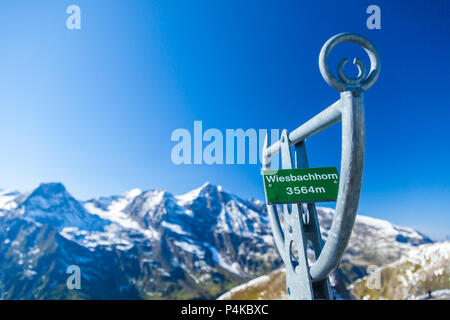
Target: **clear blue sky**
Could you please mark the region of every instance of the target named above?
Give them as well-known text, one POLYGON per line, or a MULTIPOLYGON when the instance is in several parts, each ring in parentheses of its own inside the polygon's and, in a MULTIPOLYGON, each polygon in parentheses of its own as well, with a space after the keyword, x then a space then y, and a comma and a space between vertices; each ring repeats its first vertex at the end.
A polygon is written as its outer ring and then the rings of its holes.
MULTIPOLYGON (((175 194, 184 193, 208 180, 242 196, 263 198, 263 188, 258 165, 210 166, 206 165, 176 166, 171 162, 170 151, 175 144, 169 140, 175 128, 192 129, 194 120, 201 120, 205 129, 250 128, 285 128, 292 130, 339 98, 339 94, 322 80, 317 64, 320 47, 331 35, 348 31, 364 34, 376 44, 382 59, 382 71, 377 83, 366 93, 366 161, 360 213, 389 220, 395 223, 414 227, 435 238, 443 238, 450 233, 450 170, 449 166, 450 2, 446 0, 423 1, 198 1, 89 0, 49 1, 1 0, 0 8, 0 188, 27 190, 41 182, 62 181, 73 195, 81 199, 120 193, 131 188, 164 188, 175 194), (82 30, 66 29, 66 8, 72 4, 80 5, 82 12, 82 30), (372 3, 381 7, 381 30, 367 30, 365 10, 372 3)), ((308 140, 310 166, 340 166, 340 127, 336 126, 308 140)), ((338 58, 364 52, 344 45, 334 53, 338 58)))

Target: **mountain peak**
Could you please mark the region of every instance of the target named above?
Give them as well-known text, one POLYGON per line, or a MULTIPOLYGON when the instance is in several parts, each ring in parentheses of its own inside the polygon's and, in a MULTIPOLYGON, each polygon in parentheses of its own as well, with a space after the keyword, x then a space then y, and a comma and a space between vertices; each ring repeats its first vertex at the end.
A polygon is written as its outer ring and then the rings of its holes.
POLYGON ((108 223, 98 217, 87 212, 76 199, 75 200, 62 183, 54 182, 49 183, 42 183, 29 194, 26 197, 19 207, 19 213, 22 217, 31 219, 37 222, 54 226, 60 229, 67 227, 75 227, 86 230, 89 229, 95 230, 108 223))
POLYGON ((208 181, 207 181, 199 187, 188 192, 184 194, 176 196, 177 199, 182 203, 188 203, 193 201, 198 198, 203 196, 207 196, 213 193, 222 192, 222 186, 218 185, 215 185, 208 181))
POLYGON ((207 181, 201 185, 200 188, 205 188, 212 185, 213 184, 209 181, 207 181))
POLYGON ((222 186, 220 185, 215 185, 208 181, 207 181, 196 190, 205 191, 209 193, 215 191, 221 192, 222 190, 222 186))
POLYGON ((138 188, 134 188, 134 189, 129 190, 123 193, 123 196, 128 199, 130 199, 134 198, 139 195, 143 193, 143 191, 142 190, 138 188))
POLYGON ((33 193, 38 192, 46 194, 53 194, 64 193, 66 192, 66 188, 65 187, 62 183, 58 182, 51 182, 47 183, 41 183, 38 187, 34 189, 33 193))

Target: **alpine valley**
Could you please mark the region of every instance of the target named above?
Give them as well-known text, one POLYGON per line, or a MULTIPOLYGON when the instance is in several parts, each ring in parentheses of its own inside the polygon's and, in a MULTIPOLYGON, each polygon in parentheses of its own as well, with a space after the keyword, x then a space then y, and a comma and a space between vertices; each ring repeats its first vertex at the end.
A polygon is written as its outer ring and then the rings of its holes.
MULTIPOLYGON (((0 299, 214 299, 236 286, 281 268, 282 264, 273 243, 265 205, 261 201, 252 199, 246 200, 209 183, 178 197, 160 189, 145 191, 136 189, 117 195, 78 202, 61 183, 44 183, 28 193, 0 191, 0 299), (73 265, 79 266, 81 273, 81 289, 69 290, 66 284, 69 275, 66 270, 73 265)), ((332 275, 332 285, 337 298, 353 298, 349 285, 365 276, 368 265, 380 266, 394 262, 414 247, 432 242, 429 238, 410 228, 396 226, 386 221, 359 215, 356 220, 350 243, 339 267, 332 275)), ((317 207, 324 240, 331 225, 334 212, 331 208, 317 207)))

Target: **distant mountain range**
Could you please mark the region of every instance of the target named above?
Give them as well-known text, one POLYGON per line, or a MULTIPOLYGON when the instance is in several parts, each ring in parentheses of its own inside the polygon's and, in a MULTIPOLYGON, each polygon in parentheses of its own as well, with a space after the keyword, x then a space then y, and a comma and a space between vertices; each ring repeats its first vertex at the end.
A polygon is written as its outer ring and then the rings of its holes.
MULTIPOLYGON (((282 263, 273 244, 266 208, 263 202, 252 199, 246 200, 209 183, 183 195, 176 196, 160 189, 145 191, 135 189, 120 195, 96 198, 85 202, 74 199, 61 183, 46 183, 27 193, 0 191, 0 299, 162 299, 215 298, 237 285, 281 267, 282 263), (67 271, 69 265, 78 265, 81 271, 81 290, 69 290, 66 285, 67 271)), ((358 215, 350 243, 339 268, 333 274, 332 281, 336 294, 344 298, 351 298, 351 293, 346 289, 347 285, 365 276, 368 265, 383 265, 398 259, 411 248, 432 241, 413 229, 395 226, 386 221, 358 215)), ((319 207, 318 211, 322 234, 326 238, 334 213, 333 209, 319 207)))

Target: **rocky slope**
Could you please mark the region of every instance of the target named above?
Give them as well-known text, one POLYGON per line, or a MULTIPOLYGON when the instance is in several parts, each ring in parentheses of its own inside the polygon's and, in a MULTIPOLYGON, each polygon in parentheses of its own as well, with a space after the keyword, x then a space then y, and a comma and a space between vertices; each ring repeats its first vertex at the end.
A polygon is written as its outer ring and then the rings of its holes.
POLYGON ((286 285, 286 277, 284 268, 280 268, 271 272, 271 273, 258 277, 250 281, 236 287, 218 297, 218 300, 287 300, 286 285))
POLYGON ((450 242, 444 242, 442 243, 426 244, 410 250, 398 260, 373 271, 372 273, 354 282, 349 288, 354 296, 360 299, 414 299, 417 297, 424 299, 433 298, 432 292, 436 292, 433 296, 445 296, 443 290, 450 289, 450 242))
MULTIPOLYGON (((408 299, 431 300, 450 300, 450 242, 424 244, 409 250, 399 259, 387 265, 372 269, 369 274, 347 286, 352 298, 368 300, 395 300, 408 299)), ((285 270, 281 268, 266 275, 261 276, 234 288, 219 297, 220 300, 258 300, 263 299, 282 300, 287 299, 285 287, 285 270)), ((348 298, 339 294, 343 289, 336 286, 338 278, 335 272, 330 279, 333 286, 335 298, 348 298)))

